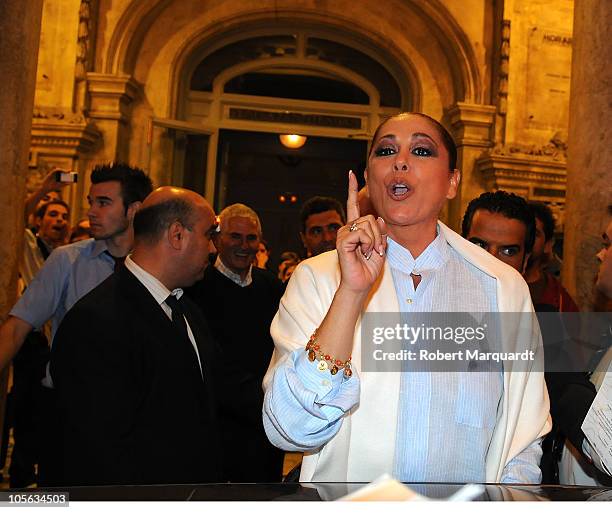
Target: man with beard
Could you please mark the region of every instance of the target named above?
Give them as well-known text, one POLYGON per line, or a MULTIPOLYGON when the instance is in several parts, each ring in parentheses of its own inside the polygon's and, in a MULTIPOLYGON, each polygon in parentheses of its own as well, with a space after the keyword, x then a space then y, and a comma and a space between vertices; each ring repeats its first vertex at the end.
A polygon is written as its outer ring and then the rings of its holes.
POLYGON ((215 366, 220 422, 224 451, 224 480, 235 482, 272 482, 281 480, 283 453, 268 442, 263 427, 261 415, 263 400, 262 381, 273 351, 273 344, 269 331, 271 321, 277 310, 281 294, 281 284, 270 272, 251 266, 262 236, 260 219, 252 209, 242 204, 232 204, 219 213, 220 229, 214 239, 218 254, 215 264, 206 269, 203 279, 188 292, 200 307, 220 348, 222 356, 215 366))
POLYGON ((345 222, 346 217, 342 206, 335 198, 320 196, 315 196, 304 203, 300 212, 301 230, 300 236, 306 252, 306 259, 318 254, 335 249, 337 231, 345 222))

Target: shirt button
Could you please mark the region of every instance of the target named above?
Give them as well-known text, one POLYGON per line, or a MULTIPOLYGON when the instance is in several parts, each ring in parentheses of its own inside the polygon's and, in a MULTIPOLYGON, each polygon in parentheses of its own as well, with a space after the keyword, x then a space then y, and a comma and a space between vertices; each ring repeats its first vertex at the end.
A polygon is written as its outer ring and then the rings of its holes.
POLYGON ((330 384, 329 380, 325 379, 321 381, 321 385, 326 387, 329 386, 330 386, 330 384))
POLYGON ((414 301, 410 298, 406 298, 408 299, 406 300, 408 304, 412 304, 413 302, 414 301))

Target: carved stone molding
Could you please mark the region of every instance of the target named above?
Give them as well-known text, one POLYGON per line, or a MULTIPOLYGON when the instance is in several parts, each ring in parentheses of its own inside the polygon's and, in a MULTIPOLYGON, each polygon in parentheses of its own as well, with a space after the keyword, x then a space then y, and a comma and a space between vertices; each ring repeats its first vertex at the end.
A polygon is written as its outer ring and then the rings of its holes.
POLYGON ((33 118, 30 149, 31 154, 30 165, 37 166, 37 159, 39 154, 50 156, 65 157, 73 159, 84 153, 90 152, 94 148, 101 136, 92 124, 83 122, 79 124, 41 118, 33 118))
POLYGON ((76 82, 87 79, 87 72, 91 66, 91 48, 90 35, 92 31, 92 0, 81 0, 79 11, 79 24, 77 40, 77 50, 75 76, 76 82))
POLYGON ((449 124, 454 138, 458 146, 467 146, 487 148, 491 147, 492 143, 492 129, 496 110, 495 106, 487 105, 471 104, 460 102, 457 103, 445 111, 445 117, 449 124))
POLYGON ((86 123, 86 117, 81 113, 76 113, 69 109, 55 108, 43 106, 35 106, 33 112, 33 119, 37 121, 40 120, 48 120, 52 122, 58 122, 61 124, 82 124, 86 123))
POLYGON ((493 154, 486 154, 477 160, 475 164, 476 171, 482 175, 488 190, 497 190, 502 189, 516 193, 528 199, 550 203, 564 203, 566 186, 566 166, 564 162, 549 160, 525 155, 520 157, 516 156, 493 154))
POLYGON ((103 120, 115 120, 127 124, 130 114, 131 103, 140 95, 141 87, 131 76, 123 75, 113 75, 91 72, 87 74, 88 88, 90 96, 90 107, 89 114, 91 118, 103 120))
POLYGON ((500 57, 498 89, 498 112, 500 116, 505 116, 507 111, 508 84, 509 72, 510 44, 510 34, 511 24, 510 20, 502 20, 500 57))
POLYGON ((565 164, 567 160, 567 144, 566 142, 567 136, 558 131, 547 144, 541 146, 516 143, 511 143, 504 145, 499 145, 492 149, 491 154, 502 156, 515 156, 540 161, 549 161, 560 162, 565 164))

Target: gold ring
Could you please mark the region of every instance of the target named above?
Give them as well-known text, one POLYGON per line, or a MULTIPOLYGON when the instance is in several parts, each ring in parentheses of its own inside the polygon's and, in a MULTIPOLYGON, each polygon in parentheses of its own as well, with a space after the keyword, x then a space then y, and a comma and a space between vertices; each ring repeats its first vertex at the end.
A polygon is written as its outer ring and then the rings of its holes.
POLYGON ((358 229, 357 224, 356 222, 353 222, 350 227, 349 230, 351 232, 353 232, 357 230, 358 229))

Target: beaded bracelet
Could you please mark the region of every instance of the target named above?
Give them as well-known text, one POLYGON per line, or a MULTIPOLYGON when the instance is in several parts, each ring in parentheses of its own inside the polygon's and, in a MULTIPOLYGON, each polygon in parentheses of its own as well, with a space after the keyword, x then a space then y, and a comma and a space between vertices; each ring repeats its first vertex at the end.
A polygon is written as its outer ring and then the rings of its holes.
POLYGON ((308 360, 312 362, 319 359, 319 363, 317 367, 319 371, 325 371, 329 369, 332 375, 336 375, 340 369, 344 369, 344 376, 349 379, 352 375, 351 364, 351 356, 344 362, 338 359, 334 359, 331 355, 327 354, 320 350, 320 346, 316 343, 317 335, 317 330, 311 335, 305 349, 308 353, 308 360))

